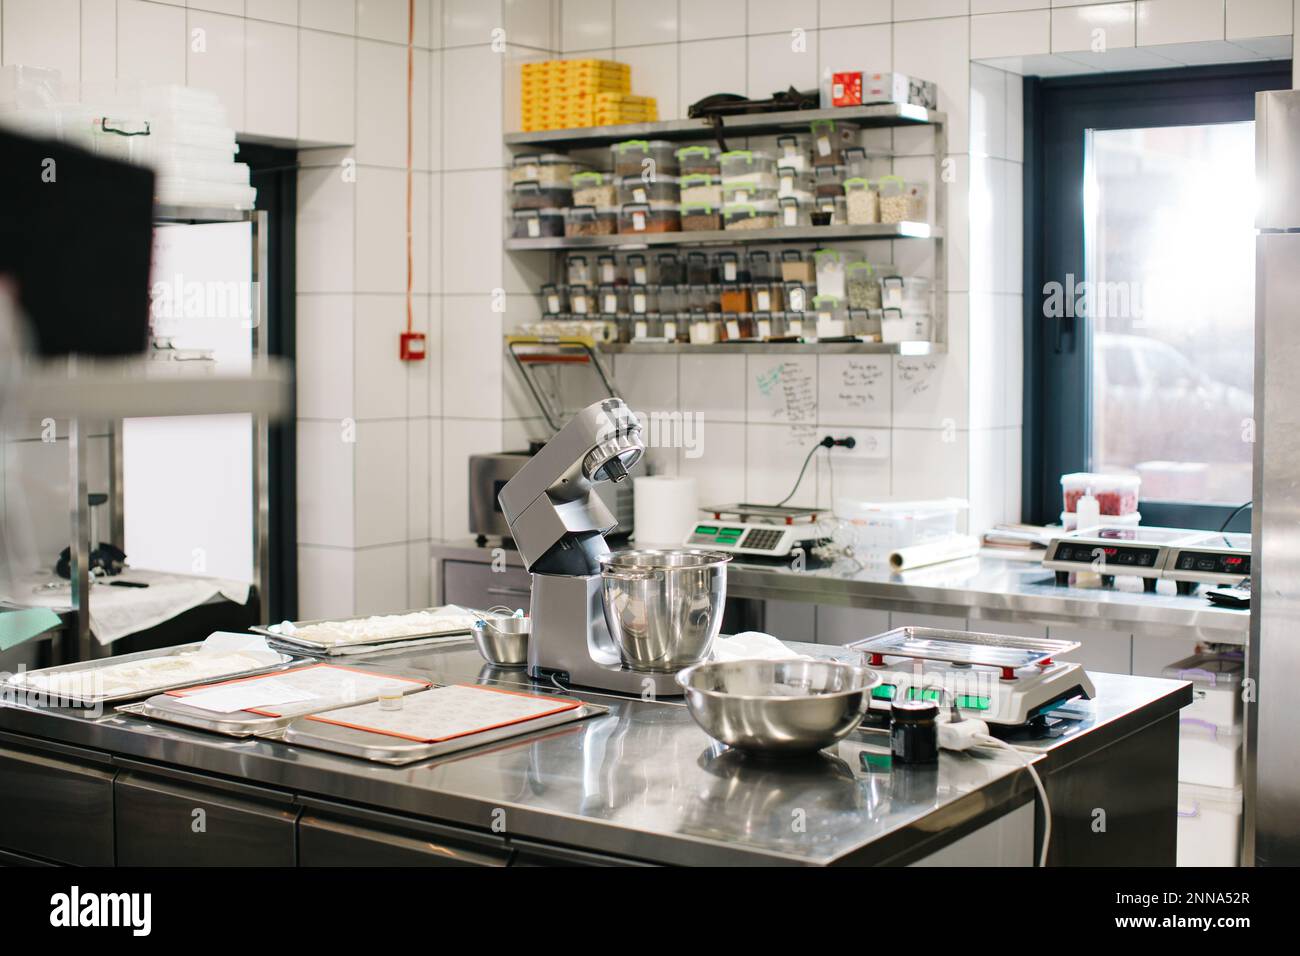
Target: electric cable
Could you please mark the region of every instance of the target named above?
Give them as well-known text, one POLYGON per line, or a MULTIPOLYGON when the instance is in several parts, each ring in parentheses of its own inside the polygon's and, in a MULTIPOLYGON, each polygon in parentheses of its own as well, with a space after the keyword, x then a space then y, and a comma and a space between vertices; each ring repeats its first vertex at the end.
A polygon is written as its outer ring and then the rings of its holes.
POLYGON ((1029 774, 1037 790, 1043 808, 1045 825, 1044 826, 1043 840, 1038 863, 1039 868, 1046 867, 1052 828, 1051 808, 1047 793, 1041 779, 1031 759, 1032 751, 1025 751, 990 735, 981 734, 975 738, 980 743, 1005 750, 1020 759, 1023 767, 1029 774))

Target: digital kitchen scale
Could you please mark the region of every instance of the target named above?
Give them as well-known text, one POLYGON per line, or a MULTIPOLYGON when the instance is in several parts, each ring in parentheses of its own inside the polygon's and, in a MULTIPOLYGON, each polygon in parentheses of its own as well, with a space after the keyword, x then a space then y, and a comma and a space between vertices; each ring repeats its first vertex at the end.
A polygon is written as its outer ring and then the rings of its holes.
POLYGON ((871 691, 870 711, 887 714, 894 699, 918 699, 934 701, 944 713, 955 707, 961 717, 978 719, 997 727, 1021 727, 1077 697, 1094 698, 1095 688, 1081 665, 1053 659, 1080 647, 1079 642, 919 627, 901 627, 847 646, 864 654, 864 664, 882 673, 882 682, 871 691))
POLYGON ((1191 543, 1169 547, 1161 578, 1175 581, 1178 594, 1193 594, 1200 584, 1237 585, 1251 576, 1251 535, 1242 533, 1210 533, 1191 543))
POLYGON ((1043 567, 1056 572, 1056 584, 1063 586, 1068 585, 1070 574, 1082 571, 1092 571, 1100 575, 1104 585, 1111 586, 1118 575, 1131 575, 1144 579, 1144 590, 1155 591, 1158 580, 1163 576, 1170 549, 1191 544, 1205 536, 1207 532, 1182 529, 1137 526, 1113 527, 1104 526, 1080 529, 1052 539, 1044 556, 1043 567))
POLYGON ((817 524, 819 513, 808 509, 765 505, 731 504, 699 509, 704 518, 691 530, 685 542, 685 546, 707 548, 731 554, 778 559, 787 558, 800 549, 809 554, 813 546, 824 537, 817 524))

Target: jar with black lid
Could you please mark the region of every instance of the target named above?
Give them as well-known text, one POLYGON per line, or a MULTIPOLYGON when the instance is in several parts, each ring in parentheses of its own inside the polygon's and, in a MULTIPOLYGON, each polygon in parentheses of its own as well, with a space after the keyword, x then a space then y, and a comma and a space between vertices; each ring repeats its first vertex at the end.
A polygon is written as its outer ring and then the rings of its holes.
POLYGON ((894 760, 904 764, 925 764, 937 762, 939 749, 937 729, 938 705, 935 701, 903 699, 894 701, 891 706, 891 753, 894 760))

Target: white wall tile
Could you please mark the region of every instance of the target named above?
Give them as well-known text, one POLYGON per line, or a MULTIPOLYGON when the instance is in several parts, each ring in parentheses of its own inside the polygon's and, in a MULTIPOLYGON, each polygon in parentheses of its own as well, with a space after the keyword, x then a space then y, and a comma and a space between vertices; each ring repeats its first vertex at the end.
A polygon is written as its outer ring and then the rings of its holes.
POLYGON ((354 300, 354 332, 353 353, 355 357, 355 418, 359 420, 395 419, 408 415, 407 366, 399 358, 399 336, 406 328, 405 299, 400 295, 357 295, 354 300))
POLYGON ((788 32, 748 37, 748 89, 754 91, 752 95, 766 96, 793 87, 800 90, 816 89, 818 82, 818 45, 817 32, 813 30, 794 38, 788 32))
POLYGON ((819 0, 819 27, 824 30, 829 27, 838 27, 891 22, 892 16, 891 0, 819 0))
POLYGON ((727 356, 701 356, 681 355, 679 359, 679 398, 683 412, 702 414, 707 422, 745 422, 746 371, 746 359, 743 355, 727 356))
POLYGON ((443 494, 444 486, 442 473, 444 457, 443 434, 443 423, 441 418, 430 418, 428 422, 429 435, 428 440, 430 469, 429 498, 429 534, 431 539, 435 540, 443 537, 443 494))
POLYGON ((486 44, 492 41, 492 31, 501 27, 503 19, 503 10, 499 0, 443 0, 443 42, 446 47, 486 44))
POLYGON ((1225 31, 1225 0, 1138 0, 1136 13, 1137 27, 1137 42, 1139 46, 1223 40, 1225 31))
POLYGON ((59 70, 66 94, 75 98, 80 78, 81 47, 80 26, 80 8, 77 0, 10 0, 3 9, 3 62, 7 65, 21 65, 59 70))
POLYGON ((297 287, 300 292, 352 292, 354 284, 355 183, 347 182, 339 166, 302 170, 298 178, 297 270, 297 287))
POLYGON ((186 75, 186 10, 137 0, 118 0, 117 61, 119 79, 139 80, 147 84, 166 83, 184 85, 186 75))
POLYGON ((892 420, 892 399, 893 371, 890 356, 859 356, 826 354, 817 357, 818 375, 818 422, 824 426, 849 426, 854 425, 888 427, 892 420))
POLYGON ((116 58, 117 48, 116 37, 117 21, 116 0, 81 0, 81 47, 80 70, 82 83, 106 83, 115 79, 117 66, 116 58))
POLYGON ((706 3, 688 2, 678 4, 681 26, 680 39, 685 40, 694 40, 723 37, 737 37, 745 35, 747 18, 746 0, 710 0, 706 3))
POLYGON ((430 436, 429 421, 425 418, 417 418, 406 421, 407 480, 407 498, 405 508, 406 529, 405 536, 407 540, 420 540, 429 538, 430 479, 431 460, 429 442, 430 436))
POLYGON ((407 424, 405 420, 358 422, 355 462, 356 488, 355 518, 356 526, 356 546, 361 547, 407 541, 406 507, 407 503, 407 424))
POLYGON ((504 7, 504 23, 509 43, 526 47, 533 51, 554 51, 558 49, 559 0, 506 0, 504 7))
POLYGON ((736 69, 737 65, 746 61, 746 41, 744 37, 681 43, 680 51, 681 87, 679 97, 679 116, 685 116, 690 105, 707 96, 723 92, 747 95, 747 76, 736 69))
MULTIPOLYGON (((782 501, 794 487, 804 460, 820 439, 820 432, 812 425, 751 424, 746 426, 745 493, 744 501, 765 503, 782 501)), ((817 503, 818 473, 821 466, 814 455, 797 490, 789 500, 789 505, 797 507, 815 507, 817 503)), ((712 453, 711 441, 707 450, 712 453)))
POLYGON ((951 497, 965 498, 968 494, 969 452, 968 432, 961 431, 950 433, 940 430, 923 430, 895 427, 892 432, 892 488, 895 496, 916 499, 951 497))
POLYGON ((244 129, 245 38, 243 18, 196 10, 188 12, 187 85, 215 92, 225 107, 229 124, 237 129, 244 129))
MULTIPOLYGON (((407 49, 403 46, 362 39, 356 41, 356 159, 363 164, 405 168, 407 144, 407 86, 408 74, 407 49)), ((413 56, 412 153, 415 169, 430 169, 430 53, 416 49, 413 56)))
POLYGON ((355 443, 345 440, 353 434, 346 424, 332 421, 298 421, 297 426, 297 456, 298 542, 303 545, 319 545, 350 548, 354 542, 354 509, 357 503, 354 488, 355 443))
POLYGON ((1006 460, 1004 474, 1006 483, 1005 490, 1004 513, 1009 523, 1020 523, 1024 517, 1022 510, 1022 430, 1019 428, 1007 429, 1005 444, 1006 460))
MULTIPOLYGON (((407 190, 405 171, 375 167, 358 167, 356 187, 356 290, 360 292, 405 292, 407 280, 405 195, 407 190)), ((413 291, 418 294, 428 292, 428 246, 430 226, 428 215, 429 174, 416 172, 412 177, 413 273, 413 291)))
POLYGON ((502 392, 503 360, 501 315, 492 311, 491 298, 480 296, 450 296, 445 299, 442 327, 443 383, 442 408, 444 415, 464 419, 500 419, 503 413, 502 392))
MULTIPOLYGON (((674 43, 678 37, 678 12, 676 3, 648 3, 643 0, 614 0, 614 45, 619 48, 651 44, 674 43)), ((639 75, 634 65, 633 70, 633 86, 640 92, 639 75)))
POLYGON ((679 456, 679 475, 695 478, 698 500, 702 505, 717 504, 746 500, 745 474, 746 450, 746 426, 738 423, 717 421, 710 418, 705 420, 697 457, 679 456))
POLYGON ((502 286, 502 225, 504 216, 501 173, 495 170, 444 173, 442 207, 443 285, 444 293, 488 295, 502 286))
POLYGON ((245 20, 245 89, 252 92, 245 97, 244 130, 251 134, 289 139, 298 137, 299 83, 298 59, 299 51, 297 29, 283 25, 252 20, 245 20))
POLYGON ((1023 162, 1024 113, 1023 102, 1024 79, 1016 74, 1007 74, 1007 139, 1006 158, 1016 162, 1023 162))
MULTIPOLYGON (((356 36, 385 41, 405 46, 410 32, 410 22, 407 0, 356 0, 356 36)), ((426 17, 423 24, 417 19, 415 27, 415 46, 427 46, 427 4, 422 4, 426 17), (422 25, 425 32, 423 36, 419 33, 422 25)))
POLYGON ((638 95, 652 96, 656 98, 661 120, 676 119, 686 115, 678 112, 678 45, 674 43, 619 48, 617 58, 631 67, 633 91, 638 95))
POLYGON ((968 497, 969 505, 967 533, 978 536, 998 524, 1005 522, 1005 433, 997 429, 972 431, 968 433, 970 445, 970 485, 968 497))
POLYGON ((501 167, 505 160, 501 137, 503 127, 502 106, 502 56, 486 45, 445 50, 443 54, 443 168, 456 170, 501 167))
MULTIPOLYGON (((949 118, 948 149, 953 154, 966 152, 968 140, 969 81, 969 21, 965 16, 898 23, 894 27, 894 70, 928 79, 936 83, 938 90, 939 108, 947 113, 949 118), (942 57, 936 58, 936 51, 943 51, 942 57)), ((903 152, 920 152, 930 140, 926 131, 895 130, 895 143, 903 152)))
MULTIPOLYGON (((1007 152, 1007 85, 1011 75, 980 63, 971 63, 970 151, 973 156, 1005 156, 1007 152)), ((1020 82, 1020 78, 1016 77, 1015 82, 1020 82)))
POLYGON ((1291 34, 1293 27, 1293 0, 1227 0, 1226 11, 1226 38, 1230 40, 1241 38, 1265 37, 1291 34))
POLYGON ((300 54, 300 73, 299 136, 310 143, 349 144, 355 141, 356 40, 348 36, 312 30, 300 30, 299 34, 300 54))
POLYGON ((613 0, 563 0, 561 7, 561 50, 566 53, 610 48, 613 44, 613 0))
POLYGON ((427 542, 407 544, 407 561, 408 579, 406 608, 425 608, 432 604, 431 594, 432 582, 431 549, 427 542))
POLYGON ((241 17, 245 14, 244 0, 185 0, 184 5, 192 9, 212 12, 241 17))
POLYGON ((894 20, 899 21, 948 17, 953 17, 970 13, 969 0, 901 0, 896 0, 894 7, 894 20))
POLYGON ((1028 11, 975 16, 971 18, 970 55, 972 59, 1040 54, 1049 52, 1051 48, 1051 13, 1047 10, 1028 11))
POLYGON ((301 0, 299 12, 299 22, 302 27, 350 35, 354 35, 356 27, 356 0, 301 0))
POLYGON ((819 48, 820 70, 822 74, 858 69, 879 72, 891 70, 893 57, 892 26, 885 24, 834 29, 823 29, 819 31, 819 48))
POLYGON ((274 22, 282 24, 297 25, 298 21, 298 5, 297 0, 245 0, 245 14, 247 18, 274 22))
POLYGON ((801 29, 810 33, 817 29, 819 13, 817 0, 748 0, 748 21, 747 30, 750 35, 772 33, 782 33, 788 35, 794 30, 801 29))
POLYGON ((1064 8, 1052 11, 1052 40, 1051 47, 1053 52, 1070 52, 1077 51, 1101 53, 1114 49, 1132 47, 1136 43, 1135 2, 1094 4, 1064 8), (1101 49, 1093 49, 1100 44, 1101 49))
POLYGON ((407 566, 407 545, 402 544, 362 549, 354 552, 355 572, 355 615, 368 615, 390 612, 396 609, 405 609, 407 598, 408 573, 407 566))
POLYGON ((501 429, 499 423, 451 418, 445 418, 442 423, 443 451, 441 464, 442 486, 443 536, 449 539, 468 536, 468 458, 474 454, 502 451, 501 429))
POLYGON ((355 579, 354 552, 348 549, 327 548, 300 546, 298 550, 298 617, 303 620, 336 619, 354 616, 355 612, 355 579))
MULTIPOLYGON (((1043 8, 1051 6, 1050 0, 970 0, 970 13, 974 15, 1029 10, 1043 8)), ((1091 0, 1081 0, 1081 2, 1091 2, 1091 0)))
POLYGON ((296 372, 295 377, 297 397, 296 413, 300 418, 342 419, 356 416, 354 400, 353 317, 353 297, 345 294, 298 294, 297 299, 296 372))

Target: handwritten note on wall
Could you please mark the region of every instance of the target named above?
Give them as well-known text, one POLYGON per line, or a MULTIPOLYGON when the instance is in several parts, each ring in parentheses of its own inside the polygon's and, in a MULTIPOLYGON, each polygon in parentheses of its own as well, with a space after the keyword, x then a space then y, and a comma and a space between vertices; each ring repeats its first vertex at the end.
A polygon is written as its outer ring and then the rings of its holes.
POLYGON ((819 367, 819 415, 822 423, 849 426, 872 425, 888 426, 891 404, 890 362, 887 356, 828 355, 821 357, 819 367))
POLYGON ((931 390, 939 367, 938 362, 933 359, 900 358, 895 361, 895 386, 900 396, 921 395, 931 390))
POLYGON ((816 422, 818 401, 816 361, 813 357, 781 360, 783 359, 751 358, 750 369, 751 380, 750 407, 752 421, 789 423, 816 422))

